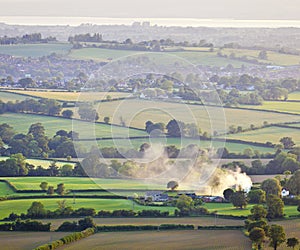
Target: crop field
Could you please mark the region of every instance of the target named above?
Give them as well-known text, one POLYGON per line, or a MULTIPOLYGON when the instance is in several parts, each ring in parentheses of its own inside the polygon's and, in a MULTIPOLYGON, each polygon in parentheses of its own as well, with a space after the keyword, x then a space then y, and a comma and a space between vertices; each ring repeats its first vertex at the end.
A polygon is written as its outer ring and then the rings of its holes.
POLYGON ((300 101, 300 91, 294 91, 296 92, 289 93, 288 98, 288 100, 295 100, 300 101))
POLYGON ((67 54, 70 49, 72 48, 72 44, 62 43, 54 43, 52 44, 28 44, 6 45, 1 45, 0 48, 0 54, 5 54, 14 56, 25 57, 38 57, 45 56, 49 55, 53 53, 62 54, 67 54))
MULTIPOLYGON (((60 101, 70 101, 74 102, 77 101, 84 102, 82 101, 90 102, 104 100, 109 96, 113 99, 116 98, 120 98, 127 97, 131 94, 127 93, 113 92, 69 92, 49 91, 45 91, 13 90, 8 90, 7 92, 18 94, 28 95, 28 97, 24 97, 24 99, 27 98, 32 97, 43 98, 54 99, 60 101)), ((0 100, 1 98, 1 91, 0 93, 0 100)))
MULTIPOLYGON (((26 159, 26 162, 29 164, 31 164, 35 166, 40 166, 44 168, 48 168, 49 166, 53 161, 54 160, 49 160, 33 159, 26 159)), ((76 164, 71 162, 55 161, 57 166, 60 167, 61 167, 66 164, 74 166, 76 164)), ((5 160, 8 158, 6 157, 0 157, 0 161, 5 160)))
POLYGON ((255 106, 247 105, 243 105, 240 107, 252 108, 250 109, 267 110, 276 111, 285 112, 293 114, 300 114, 300 102, 289 102, 281 101, 283 102, 275 101, 266 101, 262 103, 264 104, 263 105, 255 106))
POLYGON ((20 95, 16 93, 12 93, 5 91, 0 91, 0 100, 4 102, 13 101, 13 102, 16 101, 22 101, 26 99, 28 99, 28 97, 21 95, 20 95))
POLYGON ((285 136, 287 136, 292 137, 293 141, 298 145, 300 144, 300 133, 299 129, 288 128, 272 127, 267 127, 269 128, 264 128, 262 129, 244 132, 242 133, 227 135, 227 138, 232 139, 238 139, 246 141, 259 142, 265 143, 267 141, 278 144, 281 138, 285 136))
MULTIPOLYGON (((184 51, 180 52, 164 52, 158 53, 165 56, 161 57, 165 59, 159 62, 165 65, 170 65, 183 60, 187 60, 189 63, 195 64, 217 66, 225 66, 231 64, 235 67, 241 67, 242 64, 247 65, 249 64, 247 63, 220 57, 217 56, 217 52, 193 51, 184 51), (172 58, 172 60, 169 59, 172 58)), ((146 55, 151 58, 151 52, 135 51, 125 50, 118 50, 95 48, 82 48, 84 49, 72 50, 68 57, 86 60, 90 60, 90 59, 109 62, 109 61, 117 59, 124 57, 136 55, 146 55)), ((159 54, 152 52, 152 54, 159 54)))
POLYGON ((55 186, 60 183, 64 183, 66 189, 68 190, 77 189, 75 190, 98 189, 102 189, 106 190, 113 189, 121 189, 125 190, 140 189, 158 189, 162 190, 167 188, 165 186, 153 184, 150 186, 146 183, 142 181, 135 180, 117 179, 111 179, 91 178, 83 177, 85 178, 67 177, 8 177, 6 178, 0 178, 7 180, 14 185, 17 189, 22 190, 40 190, 39 184, 43 181, 47 181, 49 185, 55 186))
POLYGON ((25 114, 9 113, 4 114, 0 115, 0 119, 1 123, 7 123, 14 128, 15 131, 19 133, 27 133, 29 128, 31 124, 41 122, 46 130, 46 134, 49 136, 53 136, 56 132, 60 130, 64 130, 69 131, 74 130, 79 133, 79 137, 82 138, 108 137, 111 137, 111 132, 112 128, 113 128, 114 136, 117 137, 127 137, 128 135, 133 136, 147 136, 146 132, 142 131, 119 127, 112 127, 113 126, 102 124, 96 124, 83 121, 76 121, 76 125, 73 126, 72 119, 67 119, 59 117, 55 117, 36 115, 25 114), (92 135, 90 131, 91 125, 94 130, 92 135))
POLYGON ((262 60, 258 58, 260 51, 260 50, 239 49, 229 49, 227 48, 222 50, 222 54, 225 54, 229 56, 232 52, 233 53, 238 57, 246 56, 250 59, 256 59, 259 61, 276 65, 285 66, 295 65, 299 65, 300 61, 300 56, 296 55, 284 54, 272 51, 267 51, 267 60, 262 60))
POLYGON ((31 250, 39 246, 47 243, 61 238, 71 233, 67 232, 14 232, 0 232, 0 238, 1 250, 31 250))
MULTIPOLYGON (((234 153, 242 152, 246 149, 251 148, 254 150, 258 150, 262 153, 274 153, 274 149, 266 147, 254 146, 249 144, 245 144, 229 142, 207 141, 195 139, 183 138, 182 139, 178 138, 167 138, 166 140, 162 138, 152 138, 150 139, 125 139, 103 140, 97 141, 99 148, 112 147, 123 148, 127 148, 131 147, 135 149, 139 149, 142 144, 146 142, 154 146, 169 145, 174 145, 179 148, 185 147, 191 144, 195 144, 200 146, 203 148, 214 148, 216 149, 224 146, 231 152, 236 152, 234 153)), ((87 147, 90 142, 84 142, 87 147)))
POLYGON ((294 115, 248 110, 228 108, 208 107, 197 105, 190 105, 179 103, 175 103, 156 101, 130 100, 123 100, 125 101, 120 101, 101 103, 97 106, 101 117, 110 116, 112 123, 119 124, 121 116, 125 121, 126 125, 139 128, 145 128, 145 122, 149 120, 156 122, 162 122, 166 124, 172 119, 182 120, 186 123, 193 123, 197 122, 202 131, 214 132, 210 130, 224 130, 224 116, 226 119, 226 127, 232 125, 237 126, 248 127, 252 124, 259 126, 261 126, 265 120, 271 123, 280 123, 288 121, 300 121, 300 116, 294 115))
MULTIPOLYGON (((66 199, 58 198, 54 198, 50 199, 44 198, 46 199, 38 199, 39 202, 43 203, 45 208, 52 211, 58 209, 58 201, 66 200, 67 206, 71 206, 75 209, 82 208, 82 207, 89 208, 93 208, 97 211, 103 210, 110 211, 123 209, 128 210, 140 211, 144 209, 152 210, 152 209, 156 210, 158 209, 162 211, 169 211, 171 214, 174 213, 174 207, 165 207, 147 206, 147 207, 136 204, 133 205, 132 201, 128 200, 118 199, 97 199, 75 198, 75 205, 72 198, 64 198, 66 199)), ((19 214, 26 213, 28 208, 31 206, 32 202, 37 201, 36 199, 26 199, 22 200, 16 200, 0 201, 0 219, 6 217, 12 212, 19 214)))
POLYGON ((102 233, 93 235, 80 241, 62 248, 66 250, 97 249, 163 249, 200 250, 215 249, 246 250, 251 249, 251 242, 248 238, 244 236, 242 232, 237 230, 230 230, 222 231, 208 230, 194 231, 188 230, 190 231, 167 231, 145 232, 122 232, 102 233))

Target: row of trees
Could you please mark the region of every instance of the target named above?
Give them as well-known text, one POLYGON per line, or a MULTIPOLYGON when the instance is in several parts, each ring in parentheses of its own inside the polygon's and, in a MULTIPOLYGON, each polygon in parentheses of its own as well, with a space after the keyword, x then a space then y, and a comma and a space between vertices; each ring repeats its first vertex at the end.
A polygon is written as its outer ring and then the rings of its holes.
MULTIPOLYGON (((293 173, 300 169, 300 164, 299 160, 300 154, 299 148, 295 148, 289 152, 280 151, 275 155, 274 159, 268 162, 265 166, 260 159, 255 160, 251 162, 251 166, 247 166, 244 162, 240 161, 234 161, 230 163, 224 164, 223 163, 222 168, 230 169, 234 170, 238 166, 241 170, 243 172, 250 175, 273 174, 282 174, 287 171, 293 173)), ((227 158, 229 153, 226 153, 227 157, 227 158)), ((223 152, 222 156, 225 156, 223 152)))
POLYGON ((26 34, 21 37, 8 37, 6 36, 0 37, 0 44, 3 45, 18 44, 39 43, 45 43, 57 41, 55 37, 51 37, 43 38, 42 37, 41 33, 33 33, 31 34, 26 34))

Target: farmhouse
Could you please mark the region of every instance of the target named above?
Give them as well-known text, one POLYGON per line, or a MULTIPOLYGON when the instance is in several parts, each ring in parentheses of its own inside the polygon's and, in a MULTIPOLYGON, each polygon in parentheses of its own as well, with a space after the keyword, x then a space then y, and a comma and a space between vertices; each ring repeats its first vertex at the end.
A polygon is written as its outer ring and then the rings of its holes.
POLYGON ((165 194, 159 191, 150 191, 145 193, 145 200, 149 200, 150 199, 154 202, 165 202, 169 200, 169 198, 168 194, 165 194))

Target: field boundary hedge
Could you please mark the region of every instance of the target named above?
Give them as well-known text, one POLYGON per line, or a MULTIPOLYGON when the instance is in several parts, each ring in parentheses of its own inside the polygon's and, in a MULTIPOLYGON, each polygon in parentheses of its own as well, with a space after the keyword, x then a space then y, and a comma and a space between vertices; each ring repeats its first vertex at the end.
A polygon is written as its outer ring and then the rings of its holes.
POLYGON ((82 239, 90 236, 96 233, 94 228, 89 228, 80 232, 76 232, 61 238, 61 239, 42 245, 34 249, 35 250, 52 250, 62 246, 65 245, 78 241, 82 239))
POLYGON ((244 226, 198 226, 197 229, 200 230, 240 230, 244 229, 244 226))
POLYGON ((124 225, 104 226, 97 226, 96 229, 97 232, 105 232, 134 231, 151 231, 170 230, 195 230, 195 229, 194 225, 188 224, 163 224, 159 225, 124 225))

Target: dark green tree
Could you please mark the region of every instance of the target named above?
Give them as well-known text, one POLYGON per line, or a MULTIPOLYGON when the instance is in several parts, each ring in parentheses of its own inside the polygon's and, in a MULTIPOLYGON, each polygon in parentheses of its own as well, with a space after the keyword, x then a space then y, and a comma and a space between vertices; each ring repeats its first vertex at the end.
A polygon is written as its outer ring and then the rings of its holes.
POLYGON ((249 236, 250 240, 257 246, 257 249, 262 249, 262 244, 264 241, 266 234, 265 236, 265 232, 262 228, 256 227, 255 227, 250 231, 249 236))
POLYGON ((273 224, 275 225, 271 225, 270 230, 268 236, 270 240, 270 242, 269 246, 273 247, 274 250, 277 250, 277 247, 283 243, 284 243, 286 239, 285 237, 285 233, 283 227, 280 225, 273 224))
POLYGON ((293 237, 292 238, 288 238, 287 241, 287 246, 292 248, 295 249, 295 247, 299 244, 299 240, 297 238, 293 237))

